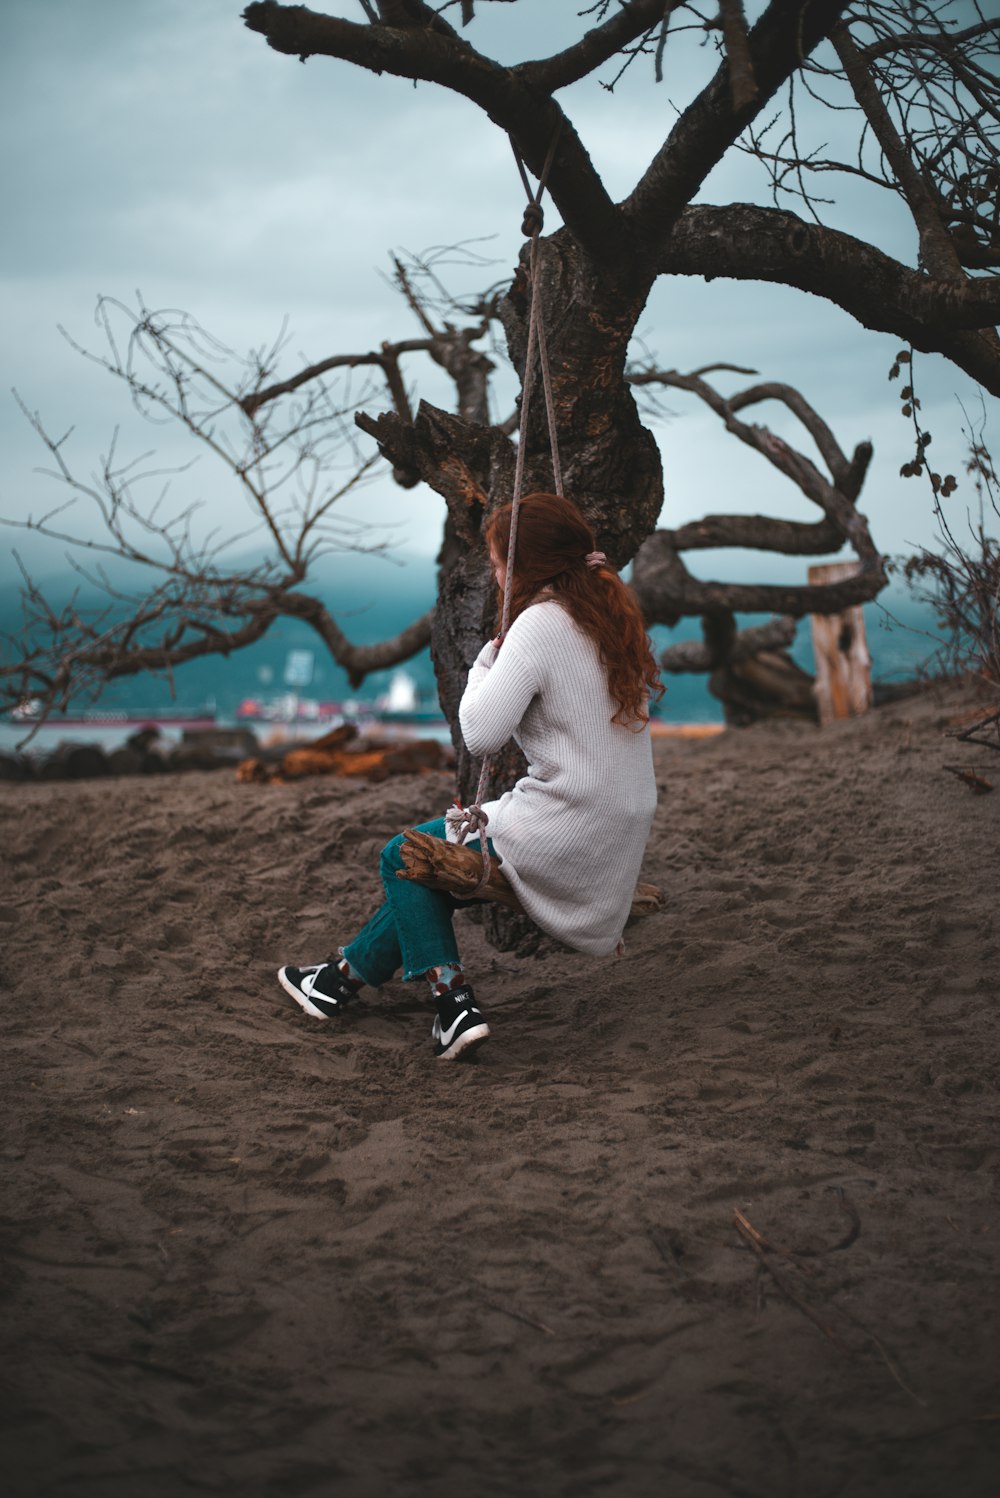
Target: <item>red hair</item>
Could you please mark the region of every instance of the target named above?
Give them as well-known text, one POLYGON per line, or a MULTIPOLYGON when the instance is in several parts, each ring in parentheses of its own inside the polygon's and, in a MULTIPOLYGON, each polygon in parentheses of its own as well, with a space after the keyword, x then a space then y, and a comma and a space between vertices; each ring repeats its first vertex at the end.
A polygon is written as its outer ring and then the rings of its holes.
MULTIPOLYGON (((566 498, 541 492, 525 496, 519 506, 515 557, 507 579, 511 594, 510 618, 511 622, 544 591, 566 609, 580 629, 594 642, 607 675, 608 691, 617 707, 611 721, 624 726, 648 722, 648 697, 662 695, 664 690, 645 629, 643 618, 633 595, 608 563, 591 569, 585 557, 596 550, 595 535, 574 503, 566 498)), ((510 541, 512 506, 508 504, 495 511, 486 525, 486 538, 493 555, 506 560, 510 541)), ((498 614, 502 615, 503 593, 498 614)))

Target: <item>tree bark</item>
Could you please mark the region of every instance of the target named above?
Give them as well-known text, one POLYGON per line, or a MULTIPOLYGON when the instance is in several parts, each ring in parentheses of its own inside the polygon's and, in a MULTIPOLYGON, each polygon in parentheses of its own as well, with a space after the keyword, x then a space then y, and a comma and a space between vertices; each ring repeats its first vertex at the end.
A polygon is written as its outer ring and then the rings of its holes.
POLYGON ((940 352, 996 396, 1000 394, 1000 346, 993 326, 1000 315, 1000 276, 958 281, 935 281, 847 233, 805 221, 789 211, 736 203, 724 206, 700 204, 687 207, 662 241, 656 257, 659 273, 774 282, 814 294, 840 306, 865 328, 894 334, 923 352, 940 352))
MULTIPOLYGON (((595 530, 599 546, 618 569, 626 564, 655 525, 663 500, 662 462, 654 437, 643 425, 624 371, 628 347, 654 278, 626 259, 613 269, 590 258, 565 228, 539 244, 538 290, 548 343, 558 441, 565 488, 595 530)), ((525 256, 499 310, 513 364, 523 379, 529 307, 525 256)), ((553 488, 543 397, 537 385, 529 424, 524 491, 553 488)), ((494 496, 501 502, 510 495, 494 496)))

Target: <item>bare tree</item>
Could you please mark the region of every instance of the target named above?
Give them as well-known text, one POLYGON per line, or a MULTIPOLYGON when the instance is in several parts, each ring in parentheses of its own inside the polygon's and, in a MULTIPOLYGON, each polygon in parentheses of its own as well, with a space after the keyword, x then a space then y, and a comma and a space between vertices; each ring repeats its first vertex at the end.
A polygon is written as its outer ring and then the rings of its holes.
MULTIPOLYGON (((955 4, 773 0, 750 28, 738 3, 723 5, 714 21, 680 0, 601 0, 584 11, 585 30, 554 55, 501 67, 448 20, 449 6, 367 0, 356 23, 262 0, 243 14, 274 50, 302 59, 329 58, 450 88, 476 104, 505 132, 536 177, 552 153, 546 182, 564 225, 540 244, 540 294, 554 373, 554 399, 566 486, 591 520, 603 547, 619 566, 640 552, 638 583, 654 616, 671 617, 696 609, 712 622, 701 663, 756 643, 731 639, 732 608, 777 608, 787 616, 803 612, 802 590, 722 592, 685 575, 678 554, 694 543, 697 526, 649 540, 664 500, 660 456, 634 400, 626 352, 655 279, 666 274, 776 281, 830 299, 869 328, 893 332, 917 348, 940 351, 994 392, 1000 391, 1000 348, 993 326, 1000 311, 1000 278, 979 274, 954 244, 960 230, 982 246, 992 240, 991 214, 984 207, 996 165, 998 23, 977 12, 974 25, 958 26, 955 4), (624 72, 649 66, 658 79, 669 70, 673 34, 694 25, 714 39, 719 65, 685 108, 623 201, 613 202, 557 95, 588 75, 614 88, 624 72), (900 194, 913 219, 915 264, 912 268, 837 227, 821 224, 811 184, 820 171, 856 172, 900 194), (858 125, 858 162, 825 162, 800 142, 794 90, 803 88, 851 111, 858 125), (693 203, 709 172, 733 148, 748 150, 772 176, 776 206, 693 203), (781 144, 771 151, 767 121, 784 120, 781 144), (788 192, 799 195, 808 218, 784 206, 788 192)), ((419 473, 448 502, 448 531, 463 542, 443 564, 432 639, 443 705, 452 718, 470 658, 487 625, 491 603, 480 539, 483 517, 509 491, 515 456, 507 429, 421 406, 412 422, 393 412, 357 418, 394 464, 419 473)), ((861 561, 859 577, 837 591, 840 603, 873 596, 884 583, 884 569, 854 504, 868 458, 860 449, 850 461, 824 436, 827 478, 802 456, 770 440, 766 454, 823 509, 823 521, 782 535, 792 550, 852 539, 861 561)), ((524 376, 528 292, 524 261, 498 307, 515 369, 524 376)), ((717 516, 709 527, 714 545, 774 545, 777 522, 717 516)), ((529 486, 552 484, 541 413, 530 420, 525 461, 529 486)), ((711 402, 735 432, 739 404, 725 403, 703 382, 687 386, 711 402)), ((477 8, 467 5, 460 18, 467 29, 477 8)))
MULTIPOLYGON (((802 590, 729 591, 693 582, 679 561, 699 527, 650 538, 663 504, 662 457, 635 399, 636 381, 683 384, 797 484, 824 513, 820 523, 781 532, 779 549, 808 552, 821 540, 855 545, 860 575, 825 601, 831 606, 875 595, 885 579, 882 564, 855 504, 867 459, 861 448, 848 460, 799 395, 764 386, 725 400, 703 378, 628 367, 629 345, 653 284, 666 275, 772 281, 829 299, 870 329, 893 332, 914 348, 941 352, 993 393, 1000 393, 1000 277, 989 273, 995 263, 999 23, 963 3, 916 0, 771 0, 752 27, 735 0, 709 18, 687 0, 594 0, 562 51, 510 65, 496 63, 471 43, 477 5, 441 5, 411 0, 360 0, 357 22, 260 0, 244 10, 245 23, 282 55, 335 60, 445 87, 466 97, 507 133, 530 173, 545 177, 564 226, 539 241, 536 288, 547 333, 565 485, 596 528, 602 549, 621 567, 646 543, 637 574, 652 614, 698 613, 710 622, 702 662, 760 647, 762 637, 738 639, 730 625, 734 608, 777 608, 786 618, 802 612, 802 590), (558 97, 567 86, 590 76, 614 89, 624 74, 668 76, 676 34, 692 27, 705 35, 706 76, 624 198, 614 202, 558 97), (849 172, 892 191, 905 203, 914 227, 912 266, 820 218, 819 175, 849 172), (711 170, 733 149, 746 150, 771 176, 775 206, 694 202, 711 170), (805 89, 858 123, 856 159, 827 160, 802 141, 797 93, 805 89), (778 440, 740 422, 738 412, 768 394, 792 404, 817 442, 828 474, 778 440)), ((426 639, 427 622, 382 647, 353 647, 301 587, 303 568, 330 517, 331 487, 278 524, 273 484, 299 483, 309 467, 314 399, 330 399, 324 382, 340 370, 366 368, 374 378, 364 398, 333 398, 325 417, 356 465, 341 482, 362 482, 364 461, 345 438, 351 410, 404 485, 424 480, 445 499, 447 510, 431 639, 442 704, 452 722, 469 663, 489 627, 494 601, 481 539, 484 518, 510 492, 515 460, 512 422, 491 416, 486 395, 490 356, 481 346, 496 315, 518 379, 525 374, 529 296, 526 254, 508 287, 462 317, 437 315, 404 274, 397 279, 420 321, 422 336, 363 354, 338 354, 282 379, 269 364, 227 395, 248 425, 234 470, 273 537, 278 569, 234 580, 171 550, 163 606, 181 635, 161 634, 159 665, 240 643, 283 611, 309 620, 356 678, 426 639), (410 405, 399 362, 410 352, 429 354, 455 380, 455 410, 410 405), (272 468, 262 508, 258 451, 269 464, 293 454, 291 473, 272 468), (306 412, 304 448, 290 436, 306 412), (208 585, 216 612, 200 609, 208 585), (389 409, 371 413, 380 391, 389 409)), ((78 642, 94 675, 135 668, 156 615, 109 645, 68 619, 63 637, 78 642)), ((776 546, 781 522, 719 515, 701 524, 714 545, 776 546)), ((549 488, 553 480, 541 405, 530 412, 523 464, 528 487, 549 488)), ((104 484, 112 518, 142 525, 131 478, 107 467, 104 484)), ((78 651, 67 674, 39 659, 32 680, 55 703, 81 665, 78 651)), ((137 326, 160 358, 172 330, 142 312, 137 326)), ((187 370, 170 398, 184 421, 187 370)), ((216 420, 211 396, 191 430, 216 420)), ((787 634, 788 624, 764 626, 766 641, 787 634)), ((475 773, 462 759, 459 774, 466 794, 475 773)))
MULTIPOLYGON (((938 549, 923 548, 905 561, 904 574, 918 598, 933 608, 943 638, 929 665, 950 675, 965 675, 995 701, 1000 691, 1000 542, 996 533, 1000 515, 1000 494, 995 465, 985 437, 985 422, 982 418, 965 429, 968 442, 967 470, 975 490, 975 503, 964 505, 964 517, 948 513, 948 494, 941 483, 933 487, 933 505, 937 525, 938 549)), ((1000 714, 994 708, 986 721, 997 724, 1000 714)), ((970 734, 983 725, 976 724, 970 734)), ((1000 747, 1000 728, 996 740, 1000 747)))
POLYGON ((632 386, 677 388, 697 395, 723 420, 726 430, 768 461, 822 511, 822 519, 811 523, 748 515, 710 515, 676 530, 659 530, 639 548, 632 581, 648 620, 672 625, 685 616, 700 616, 704 641, 672 645, 661 656, 661 665, 671 672, 712 672, 712 690, 724 700, 729 721, 743 724, 767 713, 770 698, 779 709, 815 712, 806 677, 799 671, 786 672, 787 689, 783 692, 775 661, 770 661, 769 690, 754 707, 752 682, 742 679, 741 667, 765 652, 772 657, 793 642, 800 617, 813 613, 835 613, 872 597, 886 582, 885 564, 856 503, 872 457, 871 443, 862 441, 848 459, 826 422, 797 389, 777 382, 760 383, 725 399, 705 377, 715 372, 755 373, 717 365, 686 375, 649 366, 630 373, 632 386), (822 555, 837 551, 849 544, 859 558, 855 577, 828 585, 727 584, 697 580, 684 566, 681 554, 726 546, 797 556, 822 555), (810 458, 763 426, 740 420, 737 413, 767 401, 779 402, 798 418, 829 471, 825 475, 810 458), (769 623, 738 632, 736 612, 776 614, 769 623))
MULTIPOLYGON (((70 344, 120 381, 143 416, 178 424, 226 470, 247 501, 248 528, 236 535, 198 534, 195 505, 176 512, 169 508, 169 480, 178 473, 156 468, 152 454, 126 460, 117 457, 117 433, 95 478, 80 479, 65 452, 70 433, 54 438, 37 415, 22 407, 51 456, 50 475, 70 491, 70 498, 22 527, 68 545, 76 571, 105 597, 101 607, 85 611, 76 598, 55 606, 24 571, 24 623, 18 637, 6 640, 0 668, 0 702, 10 708, 31 701, 34 725, 82 694, 96 694, 111 680, 144 672, 165 673, 206 655, 227 655, 262 638, 280 617, 308 623, 355 686, 371 673, 410 658, 429 643, 432 609, 391 638, 363 646, 350 641, 322 600, 303 586, 319 558, 332 551, 378 549, 365 525, 344 523, 335 511, 338 500, 373 477, 381 462, 377 452, 363 453, 352 416, 383 387, 404 419, 413 419, 401 364, 405 355, 427 354, 454 378, 457 409, 472 420, 487 412, 487 381, 494 362, 474 345, 488 332, 495 310, 489 295, 475 300, 467 327, 432 322, 429 292, 418 296, 414 279, 446 297, 431 262, 404 263, 394 258, 394 280, 423 325, 423 336, 381 344, 377 351, 338 354, 281 381, 275 378, 285 339, 241 360, 184 312, 155 312, 102 297, 96 311, 105 346, 98 354, 70 344), (79 500, 96 509, 103 524, 99 540, 73 529, 69 512, 79 500), (107 569, 109 559, 140 567, 151 580, 129 594, 107 569), (239 551, 263 543, 264 559, 246 567, 239 551), (358 369, 366 377, 356 390, 345 377, 358 369), (149 484, 161 485, 158 497, 149 498, 149 484)), ((417 484, 420 476, 398 467, 393 476, 404 488, 417 484)))
MULTIPOLYGON (((54 461, 53 476, 100 511, 105 535, 95 542, 61 528, 68 505, 24 524, 30 529, 75 547, 79 571, 106 594, 106 606, 88 615, 75 601, 56 609, 25 573, 25 628, 0 669, 7 704, 33 700, 35 724, 82 693, 98 693, 107 681, 142 672, 165 672, 208 654, 228 654, 258 640, 283 616, 307 622, 355 686, 370 672, 407 659, 429 643, 431 612, 397 635, 373 645, 353 645, 309 585, 311 567, 329 549, 374 549, 367 528, 337 521, 336 502, 373 476, 379 454, 360 454, 349 417, 375 397, 382 379, 397 412, 412 423, 411 401, 402 367, 404 356, 426 354, 452 376, 459 418, 489 420, 494 357, 477 345, 495 336, 497 295, 491 291, 460 303, 441 285, 436 258, 426 259, 393 260, 395 279, 424 336, 381 344, 378 352, 333 355, 284 379, 274 378, 281 342, 240 362, 185 314, 136 311, 105 298, 98 305, 107 351, 98 356, 73 346, 123 382, 140 412, 179 423, 227 468, 245 494, 254 528, 218 542, 193 535, 194 507, 171 514, 164 495, 148 504, 142 485, 163 476, 143 462, 116 462, 114 442, 97 481, 77 479, 64 454, 65 439, 56 440, 27 412, 54 461), (155 580, 130 596, 102 570, 78 559, 87 554, 141 565, 155 580), (267 542, 270 555, 247 571, 231 553, 255 538, 267 542), (357 390, 326 383, 358 368, 377 372, 357 390), (123 353, 114 320, 128 329, 123 353), (234 384, 219 366, 241 375, 234 384)), ((696 393, 722 418, 728 431, 768 460, 824 512, 813 525, 751 516, 710 515, 677 531, 656 531, 638 553, 634 584, 649 621, 675 625, 682 617, 701 616, 706 643, 672 646, 661 661, 672 672, 712 672, 712 687, 725 702, 729 675, 749 659, 790 644, 802 613, 836 610, 867 597, 884 578, 883 565, 855 503, 871 456, 870 444, 861 444, 848 461, 827 425, 800 393, 785 384, 763 383, 725 399, 705 379, 712 372, 754 373, 722 365, 683 375, 646 362, 627 368, 628 382, 645 393, 665 387, 696 393), (686 571, 680 553, 722 546, 819 556, 848 543, 863 563, 856 579, 827 589, 700 583, 686 571), (830 469, 830 478, 766 427, 739 420, 736 412, 766 400, 778 400, 799 417, 830 469), (735 611, 778 611, 783 617, 737 634, 735 611)), ((443 571, 463 550, 453 528, 440 556, 443 571)), ((419 482, 419 474, 398 466, 392 476, 405 488, 419 482)), ((658 402, 646 399, 644 415, 661 416, 658 402)), ((513 430, 516 412, 500 426, 513 430)))

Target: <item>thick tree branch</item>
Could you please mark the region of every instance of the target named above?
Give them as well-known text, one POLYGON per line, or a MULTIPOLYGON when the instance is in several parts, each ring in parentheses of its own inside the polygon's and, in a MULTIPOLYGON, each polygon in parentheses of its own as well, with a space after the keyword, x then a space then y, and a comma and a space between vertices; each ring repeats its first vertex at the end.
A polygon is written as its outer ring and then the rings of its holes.
POLYGON ((295 592, 285 592, 279 599, 279 613, 285 616, 302 619, 311 626, 326 644, 334 661, 346 671, 352 687, 358 687, 368 674, 407 661, 430 643, 434 609, 429 610, 395 636, 372 644, 354 644, 347 638, 323 603, 314 597, 295 592))
POLYGON ((549 193, 578 241, 600 261, 614 258, 626 248, 623 222, 570 121, 547 92, 531 85, 513 69, 504 68, 486 58, 455 33, 418 26, 396 27, 358 24, 315 13, 304 6, 283 6, 275 0, 255 0, 242 14, 248 28, 264 35, 273 50, 304 59, 320 54, 347 61, 372 71, 440 84, 474 102, 515 141, 527 166, 539 176, 551 143, 558 131, 558 145, 548 178, 549 193))
MULTIPOLYGON (((776 400, 784 404, 801 422, 812 437, 837 485, 850 473, 851 466, 828 425, 796 388, 780 382, 765 382, 744 390, 729 398, 727 402, 730 411, 735 413, 766 400, 776 400)), ((870 459, 870 446, 867 453, 870 459)))
POLYGON ((514 469, 514 448, 508 436, 500 429, 466 421, 421 401, 414 423, 406 423, 390 412, 374 417, 360 411, 355 418, 359 428, 375 439, 383 456, 394 465, 413 470, 445 499, 453 529, 468 548, 478 545, 480 525, 492 492, 509 492, 514 469))
POLYGON ((964 277, 960 262, 950 236, 942 221, 940 201, 916 166, 897 130, 865 63, 846 26, 839 26, 833 29, 831 39, 858 104, 868 121, 896 181, 904 194, 919 235, 920 258, 927 271, 936 278, 962 281, 964 277))
POLYGON ((704 376, 716 370, 727 369, 737 373, 751 373, 755 372, 723 365, 705 366, 687 375, 674 371, 661 371, 651 367, 629 373, 629 382, 639 387, 656 383, 697 392, 719 415, 727 416, 766 400, 777 400, 786 405, 806 428, 815 442, 834 479, 840 484, 852 470, 853 462, 849 462, 826 422, 795 388, 781 382, 765 382, 724 398, 705 382, 704 376))
POLYGON ((622 206, 638 238, 656 240, 669 230, 717 163, 787 79, 831 29, 845 8, 843 0, 773 0, 748 37, 742 64, 744 76, 752 72, 757 92, 742 91, 743 107, 734 107, 730 62, 723 64, 712 81, 683 113, 634 190, 622 206))
POLYGON ((688 207, 658 248, 656 263, 660 273, 768 281, 795 287, 832 301, 869 329, 892 333, 922 351, 943 353, 994 394, 1000 394, 1000 352, 992 326, 1000 319, 1000 276, 955 282, 934 281, 847 233, 806 222, 793 213, 746 204, 720 206, 700 205, 688 207))
POLYGON ((240 400, 239 404, 247 416, 252 417, 261 407, 286 395, 336 369, 372 366, 381 368, 389 379, 389 364, 396 362, 402 353, 428 351, 430 347, 430 339, 406 340, 390 344, 383 344, 381 352, 370 351, 365 353, 335 355, 306 367, 295 375, 261 389, 250 392, 240 400))
POLYGON ((34 616, 28 627, 28 649, 14 648, 11 661, 0 664, 0 703, 10 709, 29 699, 39 704, 39 717, 66 708, 72 698, 115 680, 150 672, 171 675, 178 667, 208 656, 227 656, 261 640, 280 617, 298 618, 309 624, 322 639, 334 661, 344 669, 355 689, 369 673, 409 660, 429 643, 434 610, 427 612, 394 637, 362 646, 351 642, 319 599, 278 587, 260 592, 236 577, 218 584, 205 580, 194 596, 162 590, 140 603, 126 619, 113 619, 108 609, 89 621, 71 605, 57 615, 29 580, 28 595, 34 616), (221 621, 236 615, 240 621, 230 627, 221 621), (158 626, 163 632, 153 641, 147 635, 158 626))
MULTIPOLYGON (((682 644, 668 650, 661 662, 670 671, 726 671, 758 652, 779 650, 790 642, 794 619, 805 613, 826 613, 875 597, 886 582, 884 561, 873 544, 865 518, 854 505, 871 458, 871 443, 859 443, 849 462, 828 426, 799 391, 781 384, 758 384, 727 399, 708 384, 702 371, 689 375, 647 368, 635 377, 638 382, 682 388, 698 395, 720 416, 731 433, 763 455, 824 511, 824 521, 814 526, 756 516, 711 516, 673 531, 658 531, 645 542, 635 560, 632 585, 648 621, 675 625, 684 616, 701 615, 704 645, 682 644), (791 555, 816 555, 838 551, 849 541, 859 559, 859 572, 845 582, 819 587, 732 584, 700 581, 690 574, 681 558, 684 551, 736 545, 791 555), (816 441, 832 475, 829 480, 805 456, 763 427, 746 425, 734 413, 767 399, 778 399, 796 415, 816 441), (737 633, 735 616, 738 611, 775 611, 787 617, 755 630, 737 633)), ((722 677, 712 689, 722 692, 729 677, 722 677)))
MULTIPOLYGON (((676 371, 645 370, 631 377, 635 384, 657 383, 694 392, 722 418, 729 432, 761 454, 820 507, 838 536, 833 550, 849 540, 861 557, 872 559, 876 554, 864 519, 853 505, 873 453, 869 443, 860 443, 850 463, 827 425, 798 391, 779 383, 757 385, 727 400, 698 374, 684 375, 676 371), (809 459, 764 427, 739 421, 735 411, 772 397, 781 401, 797 415, 817 442, 830 470, 831 480, 827 480, 809 459), (847 492, 844 481, 849 481, 853 492, 847 492)), ((752 532, 751 517, 710 517, 710 533, 721 536, 726 520, 737 521, 732 533, 748 537, 752 532)), ((787 533, 796 553, 809 552, 808 541, 816 539, 816 527, 797 527, 787 533)), ((783 522, 764 521, 773 537, 784 537, 783 522)), ((772 549, 763 538, 749 544, 765 549, 772 549)), ((737 545, 741 542, 717 538, 715 545, 737 545)), ((693 529, 696 539, 699 534, 702 523, 693 529)))
MULTIPOLYGON (((734 665, 753 658, 761 652, 787 649, 793 642, 797 631, 798 619, 790 616, 776 618, 762 625, 752 627, 734 634, 726 652, 726 664, 734 665)), ((659 657, 660 667, 673 674, 700 673, 712 672, 719 663, 710 645, 703 641, 682 641, 665 649, 659 657)))
POLYGON ((522 63, 513 70, 533 88, 548 93, 567 86, 588 75, 630 43, 642 37, 674 10, 679 9, 685 0, 626 0, 621 9, 608 21, 586 33, 579 41, 561 52, 541 60, 522 63))
POLYGON ((757 89, 742 0, 720 0, 720 11, 724 43, 729 74, 731 98, 734 110, 738 112, 753 104, 757 97, 757 89))
POLYGON ((835 613, 873 598, 886 583, 884 567, 881 557, 860 563, 857 574, 841 582, 821 585, 735 584, 696 580, 686 570, 672 547, 668 533, 658 531, 645 542, 634 561, 632 585, 649 620, 660 620, 715 613, 775 613, 798 617, 811 613, 835 613))
POLYGON ((777 552, 786 555, 825 555, 839 550, 843 543, 843 536, 838 526, 829 520, 810 523, 788 521, 757 515, 720 515, 707 515, 703 519, 663 532, 677 551, 705 550, 723 547, 777 552))

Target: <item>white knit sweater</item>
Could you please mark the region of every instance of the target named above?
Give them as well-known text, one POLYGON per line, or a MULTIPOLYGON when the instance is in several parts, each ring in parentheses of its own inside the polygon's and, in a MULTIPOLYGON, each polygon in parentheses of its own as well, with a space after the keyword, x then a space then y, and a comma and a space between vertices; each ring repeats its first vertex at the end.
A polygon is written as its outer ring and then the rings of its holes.
POLYGON ((532 604, 515 620, 499 652, 488 642, 472 667, 458 713, 469 752, 481 756, 497 750, 513 735, 528 760, 528 774, 498 800, 486 804, 488 832, 522 906, 540 928, 575 949, 596 956, 614 952, 622 936, 656 804, 656 789, 648 727, 624 727, 610 722, 615 710, 596 646, 558 602, 548 600, 532 604))

